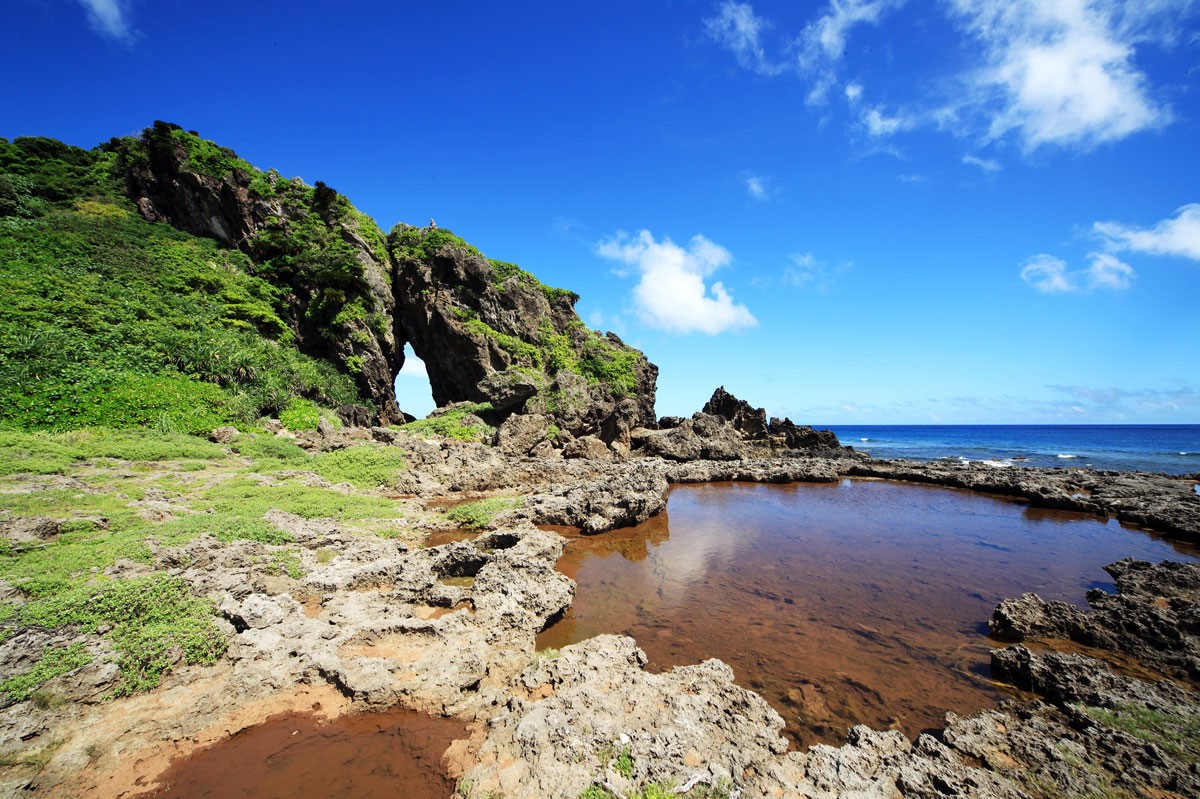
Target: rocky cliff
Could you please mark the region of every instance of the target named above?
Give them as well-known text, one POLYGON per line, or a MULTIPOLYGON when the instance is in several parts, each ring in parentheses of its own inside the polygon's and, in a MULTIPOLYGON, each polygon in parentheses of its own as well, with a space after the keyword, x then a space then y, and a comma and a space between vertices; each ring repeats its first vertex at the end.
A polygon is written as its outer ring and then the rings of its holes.
POLYGON ((147 220, 166 222, 193 235, 207 236, 250 255, 262 276, 286 290, 283 298, 299 349, 308 354, 333 360, 356 379, 361 395, 375 405, 380 423, 403 421, 394 396, 393 381, 402 361, 402 346, 398 346, 392 323, 395 306, 391 283, 392 267, 381 230, 370 218, 357 211, 344 196, 320 182, 313 186, 256 169, 230 151, 169 123, 157 122, 138 138, 115 140, 108 145, 117 151, 127 193, 147 220))
POLYGON ((542 415, 553 425, 572 434, 628 443, 631 428, 653 424, 657 368, 611 333, 605 336, 586 328, 573 309, 577 294, 545 285, 513 264, 489 259, 450 231, 398 225, 386 239, 372 220, 356 210, 345 197, 318 181, 315 187, 252 167, 233 153, 174 125, 158 122, 136 139, 113 140, 108 146, 118 153, 127 193, 146 220, 166 222, 189 233, 214 238, 251 256, 260 274, 285 290, 284 302, 301 351, 333 360, 355 377, 363 397, 372 402, 383 425, 402 419, 392 388, 408 342, 426 364, 434 399, 440 407, 458 402, 491 403, 496 422, 522 411, 542 415))

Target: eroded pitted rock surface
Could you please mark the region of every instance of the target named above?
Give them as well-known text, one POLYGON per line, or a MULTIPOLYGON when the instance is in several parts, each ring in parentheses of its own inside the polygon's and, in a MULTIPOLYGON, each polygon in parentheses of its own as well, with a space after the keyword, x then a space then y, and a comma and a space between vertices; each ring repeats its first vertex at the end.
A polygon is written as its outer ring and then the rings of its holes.
POLYGON ((989 625, 994 635, 1002 640, 1021 641, 1031 638, 1060 638, 1097 648, 1126 654, 1168 675, 1200 682, 1200 564, 1167 562, 1156 564, 1128 559, 1105 567, 1113 577, 1118 590, 1115 595, 1095 589, 1086 595, 1092 611, 1086 612, 1064 602, 1044 601, 1034 593, 1003 601, 997 608, 989 625))
MULTIPOLYGON (((216 595, 231 644, 225 659, 214 668, 176 666, 159 690, 115 703, 102 701, 117 679, 106 640, 88 640, 96 655, 91 666, 54 679, 53 691, 72 700, 63 710, 38 709, 23 701, 0 710, 0 736, 8 753, 62 738, 49 767, 32 781, 22 771, 0 776, 6 791, 33 785, 50 796, 112 796, 156 775, 168 757, 228 735, 275 712, 318 705, 334 711, 399 704, 478 721, 474 740, 457 747, 457 760, 478 795, 576 797, 594 783, 626 796, 655 783, 741 795, 790 797, 893 796, 1041 797, 1147 791, 1158 797, 1196 796, 1196 706, 1194 686, 1143 682, 1109 673, 1102 662, 1016 648, 997 653, 993 673, 1041 697, 965 718, 950 717, 945 730, 910 741, 896 731, 851 730, 845 745, 787 752, 780 719, 760 697, 736 685, 727 666, 714 661, 649 675, 632 639, 606 635, 553 653, 534 654, 534 636, 572 597, 572 583, 554 568, 563 540, 531 524, 573 524, 593 532, 640 521, 662 508, 670 482, 835 480, 870 468, 1003 486, 1055 501, 1087 479, 1095 496, 1120 496, 1138 481, 1161 488, 1160 508, 1187 503, 1169 478, 1052 471, 1043 476, 1000 469, 878 464, 845 451, 829 458, 803 450, 772 458, 670 461, 609 449, 611 460, 534 457, 512 448, 419 437, 385 428, 317 432, 304 440, 313 449, 336 449, 366 440, 404 447, 409 468, 397 479, 409 489, 395 540, 364 535, 332 519, 308 519, 275 510, 264 518, 292 539, 305 575, 297 579, 264 570, 276 547, 201 536, 180 546, 152 548, 151 562, 117 561, 113 575, 168 570, 201 594, 216 595), (423 531, 447 526, 431 501, 475 496, 509 496, 516 506, 497 515, 476 539, 423 549, 415 545, 423 531)), ((1115 647, 1186 681, 1194 660, 1196 568, 1123 562, 1110 567, 1121 593, 1092 595, 1093 612, 1046 610, 1044 602, 1008 603, 1001 615, 1024 635, 1071 635, 1072 629, 1090 630, 1092 648, 1115 647)), ((13 639, 0 646, 0 656, 14 671, 29 667, 29 652, 66 644, 66 639, 13 639)), ((169 493, 147 492, 132 504, 140 511, 185 514, 169 493)), ((280 478, 331 488, 313 472, 280 472, 280 478)))

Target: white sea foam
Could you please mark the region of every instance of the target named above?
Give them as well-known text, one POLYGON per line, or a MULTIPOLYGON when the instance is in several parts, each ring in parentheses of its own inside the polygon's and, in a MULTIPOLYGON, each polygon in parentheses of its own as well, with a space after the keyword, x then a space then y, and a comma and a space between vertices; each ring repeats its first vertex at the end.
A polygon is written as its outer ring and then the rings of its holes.
MULTIPOLYGON (((870 440, 870 439, 866 437, 859 438, 861 442, 866 442, 870 440)), ((1183 454, 1188 454, 1186 453, 1180 453, 1183 454)))
POLYGON ((1067 454, 1061 453, 1057 455, 1057 458, 1062 459, 1073 459, 1077 457, 1076 455, 1072 454, 1067 454))
POLYGON ((1006 468, 1014 465, 1013 461, 1008 459, 1002 460, 990 460, 986 459, 978 462, 984 465, 996 468, 1006 468))

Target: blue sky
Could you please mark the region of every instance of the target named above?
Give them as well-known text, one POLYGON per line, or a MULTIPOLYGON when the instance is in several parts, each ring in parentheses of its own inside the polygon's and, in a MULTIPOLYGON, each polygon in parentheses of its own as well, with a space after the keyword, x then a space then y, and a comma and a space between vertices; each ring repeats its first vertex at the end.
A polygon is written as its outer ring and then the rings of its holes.
MULTIPOLYGON (((166 119, 227 145, 259 167, 329 183, 387 228, 399 221, 449 227, 492 257, 519 263, 544 281, 580 292, 580 316, 643 350, 660 368, 659 414, 690 415, 719 384, 772 414, 817 423, 1200 423, 1200 3, 1181 0, 1007 0, 752 2, 471 3, 151 2, 147 0, 8 0, 0 65, 10 77, 0 89, 0 136, 48 135, 85 147, 166 119)), ((410 399, 419 377, 401 377, 402 407, 422 414, 429 400, 410 399)))

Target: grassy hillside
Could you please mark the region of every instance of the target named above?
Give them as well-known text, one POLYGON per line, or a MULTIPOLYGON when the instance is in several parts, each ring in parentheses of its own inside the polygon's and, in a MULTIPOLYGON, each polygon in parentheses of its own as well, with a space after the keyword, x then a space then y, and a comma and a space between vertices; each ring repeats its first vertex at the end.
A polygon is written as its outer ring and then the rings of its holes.
POLYGON ((241 423, 291 410, 315 419, 313 402, 325 406, 362 402, 351 377, 327 362, 300 354, 292 344, 292 332, 284 319, 282 290, 256 274, 246 255, 163 225, 144 221, 121 192, 115 147, 82 150, 47 139, 0 140, 0 283, 6 303, 0 315, 0 427, 57 430, 96 426, 121 427, 148 426, 168 431, 201 432, 224 423, 241 423))

